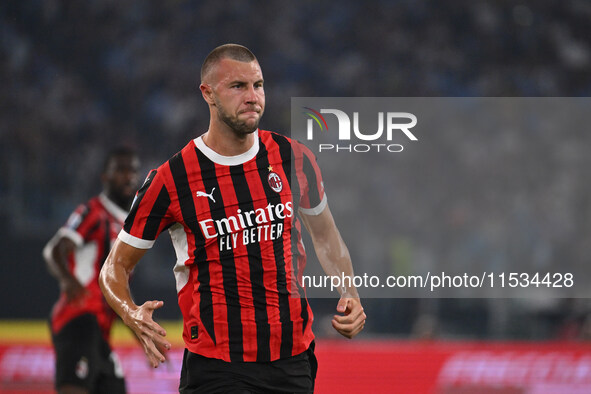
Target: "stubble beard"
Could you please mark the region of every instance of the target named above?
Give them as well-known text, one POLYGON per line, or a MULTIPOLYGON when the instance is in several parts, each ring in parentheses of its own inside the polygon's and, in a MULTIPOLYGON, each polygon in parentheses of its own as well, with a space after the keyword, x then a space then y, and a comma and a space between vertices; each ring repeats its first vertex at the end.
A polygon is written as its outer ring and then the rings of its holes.
POLYGON ((259 117, 253 125, 248 125, 245 121, 239 120, 237 115, 232 116, 226 112, 219 102, 216 102, 217 111, 219 120, 220 120, 230 127, 231 130, 238 136, 244 136, 252 133, 257 130, 259 123, 263 113, 262 108, 259 113, 259 117))

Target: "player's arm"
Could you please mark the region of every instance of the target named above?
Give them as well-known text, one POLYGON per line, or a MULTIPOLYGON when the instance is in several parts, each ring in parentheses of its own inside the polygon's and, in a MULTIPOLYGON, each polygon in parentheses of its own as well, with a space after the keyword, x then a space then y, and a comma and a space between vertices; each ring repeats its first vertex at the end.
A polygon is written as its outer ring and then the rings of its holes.
POLYGON ((172 346, 165 338, 166 334, 165 330, 153 320, 152 315, 154 310, 163 306, 163 301, 148 301, 140 306, 134 303, 130 294, 129 279, 132 270, 145 253, 147 249, 139 249, 117 239, 102 268, 99 278, 99 283, 106 300, 123 321, 137 336, 151 365, 156 368, 160 363, 165 361, 165 353, 172 346))
MULTIPOLYGON (((330 276, 343 276, 353 278, 353 269, 349 252, 337 228, 328 205, 319 215, 313 215, 301 214, 302 220, 311 236, 317 256, 326 274, 330 276)), ((353 280, 351 280, 351 287, 344 287, 339 290, 341 297, 337 306, 337 311, 342 315, 335 315, 332 321, 332 325, 339 333, 348 338, 352 338, 363 329, 366 317, 356 288, 352 284, 353 280)))
POLYGON ((59 284, 61 292, 65 293, 68 301, 71 302, 79 299, 84 296, 87 292, 85 288, 71 272, 68 268, 68 258, 76 250, 76 244, 70 239, 61 235, 60 237, 59 232, 45 247, 43 251, 44 259, 49 272, 56 278, 59 284))

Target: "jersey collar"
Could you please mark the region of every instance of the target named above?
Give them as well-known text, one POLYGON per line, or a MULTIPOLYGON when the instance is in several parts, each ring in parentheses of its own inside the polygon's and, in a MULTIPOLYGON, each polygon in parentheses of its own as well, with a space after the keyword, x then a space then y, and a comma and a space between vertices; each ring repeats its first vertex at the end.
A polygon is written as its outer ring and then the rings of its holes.
POLYGON ((128 212, 123 209, 107 197, 104 192, 99 195, 99 199, 101 203, 108 212, 120 221, 124 222, 128 214, 128 212))
POLYGON ((256 156, 259 150, 259 145, 258 128, 254 133, 254 142, 251 148, 247 151, 239 155, 233 156, 225 156, 221 155, 210 148, 204 143, 202 137, 195 138, 194 142, 197 148, 208 158, 212 161, 217 164, 229 166, 239 165, 243 164, 252 159, 256 156))

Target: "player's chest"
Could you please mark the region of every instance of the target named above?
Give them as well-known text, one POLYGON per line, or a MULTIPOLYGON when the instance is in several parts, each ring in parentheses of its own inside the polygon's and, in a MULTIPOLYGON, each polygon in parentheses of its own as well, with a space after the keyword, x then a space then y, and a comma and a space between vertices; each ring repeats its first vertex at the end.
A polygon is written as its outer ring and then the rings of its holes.
POLYGON ((295 212, 294 197, 291 187, 291 181, 285 171, 284 167, 279 164, 270 164, 263 167, 257 166, 241 168, 243 166, 227 167, 218 167, 208 171, 188 174, 189 181, 187 187, 181 189, 178 194, 178 213, 180 217, 193 231, 198 230, 203 233, 206 238, 212 234, 218 233, 220 229, 230 231, 263 225, 291 218, 295 212), (209 225, 215 226, 214 231, 209 229, 209 225))

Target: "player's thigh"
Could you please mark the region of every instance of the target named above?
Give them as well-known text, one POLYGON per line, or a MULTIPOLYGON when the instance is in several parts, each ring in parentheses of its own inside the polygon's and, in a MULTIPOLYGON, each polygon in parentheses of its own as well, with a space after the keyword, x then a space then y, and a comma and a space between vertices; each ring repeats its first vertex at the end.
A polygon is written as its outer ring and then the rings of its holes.
POLYGON ((312 345, 311 348, 301 354, 283 359, 280 359, 270 363, 270 368, 260 371, 254 369, 248 374, 254 376, 259 375, 258 380, 260 381, 265 393, 297 393, 301 394, 314 392, 315 380, 317 369, 317 364, 312 345))
POLYGON ((112 350, 107 342, 101 338, 100 350, 101 356, 101 366, 93 394, 126 394, 126 386, 123 371, 119 360, 116 354, 112 350))
POLYGON ((58 333, 51 333, 56 355, 55 376, 55 386, 58 392, 73 393, 78 388, 91 392, 100 371, 100 346, 101 333, 94 315, 82 315, 69 322, 58 333))
POLYGON ((70 385, 63 385, 58 389, 58 394, 90 394, 89 390, 86 389, 81 387, 70 385))
POLYGON ((253 394, 258 392, 251 389, 248 383, 243 380, 239 375, 236 375, 229 364, 221 360, 204 357, 200 355, 192 353, 185 349, 181 371, 181 375, 179 387, 179 393, 184 394, 253 394))
POLYGON ((99 380, 95 390, 91 394, 126 394, 126 390, 125 379, 111 376, 107 377, 103 377, 99 380))

